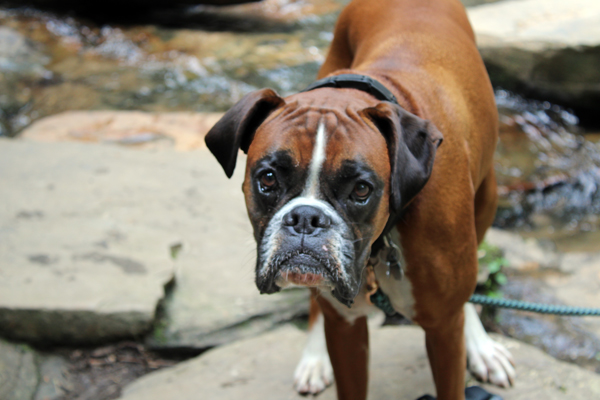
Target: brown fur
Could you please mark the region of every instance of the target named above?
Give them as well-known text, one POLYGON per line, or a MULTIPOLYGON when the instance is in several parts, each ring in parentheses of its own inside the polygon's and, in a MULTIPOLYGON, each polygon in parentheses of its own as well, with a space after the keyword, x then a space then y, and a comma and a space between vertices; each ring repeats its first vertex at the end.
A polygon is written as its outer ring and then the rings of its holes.
MULTIPOLYGON (((462 307, 475 288, 477 268, 477 246, 493 219, 496 207, 496 185, 492 162, 497 135, 497 117, 492 88, 474 42, 474 36, 459 0, 385 0, 381 1, 355 0, 342 13, 338 21, 330 53, 319 74, 321 78, 332 73, 352 72, 373 76, 392 90, 404 108, 434 123, 444 136, 444 143, 438 150, 432 174, 427 185, 411 204, 404 220, 398 223, 406 265, 406 274, 412 283, 416 312, 415 321, 425 329, 427 349, 439 400, 464 399, 465 356, 462 307)), ((328 344, 337 342, 336 335, 350 346, 361 348, 367 344, 366 338, 358 333, 353 339, 330 329, 327 333, 328 344)), ((347 399, 345 385, 354 380, 348 377, 338 383, 339 399, 347 399)), ((346 371, 360 381, 365 373, 361 364, 353 371, 346 371)), ((328 311, 325 315, 327 325, 333 319, 341 322, 328 311)), ((330 354, 335 369, 337 353, 330 354)))
MULTIPOLYGON (((355 250, 352 284, 346 297, 335 297, 345 304, 350 304, 372 244, 382 232, 392 210, 405 207, 405 214, 398 224, 406 276, 411 282, 415 301, 414 320, 426 331, 426 345, 439 400, 464 400, 465 349, 463 306, 475 288, 477 271, 477 247, 493 219, 497 202, 496 185, 492 162, 497 137, 498 119, 492 87, 476 47, 472 30, 460 0, 354 0, 340 15, 329 54, 318 76, 347 73, 366 75, 376 79, 393 92, 402 109, 355 89, 322 88, 293 95, 283 99, 270 89, 263 89, 247 95, 224 116, 207 135, 206 143, 230 177, 234 171, 238 148, 248 152, 247 167, 243 188, 256 239, 260 241, 275 209, 301 194, 312 158, 318 123, 325 123, 327 137, 326 156, 320 177, 320 188, 328 191, 327 178, 335 175, 345 160, 361 161, 381 178, 372 208, 362 216, 355 214, 352 225, 355 250), (286 167, 285 192, 274 206, 256 201, 258 186, 252 168, 281 150, 293 165, 286 167)), ((365 317, 349 323, 321 296, 318 301, 324 315, 327 342, 340 400, 366 399, 368 340, 365 317)), ((278 290, 264 275, 257 274, 257 286, 269 294, 278 290)), ((344 211, 338 198, 330 195, 328 202, 344 211)), ((301 273, 297 279, 314 281, 314 277, 301 273)), ((313 301, 311 321, 318 310, 313 301)))

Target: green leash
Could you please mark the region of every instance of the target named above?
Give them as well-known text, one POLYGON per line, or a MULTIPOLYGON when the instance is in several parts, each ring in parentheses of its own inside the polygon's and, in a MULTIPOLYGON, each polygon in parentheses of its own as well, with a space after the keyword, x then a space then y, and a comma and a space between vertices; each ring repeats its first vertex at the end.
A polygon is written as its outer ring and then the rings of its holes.
POLYGON ((468 302, 489 306, 527 311, 538 313, 571 316, 600 316, 600 308, 589 308, 535 303, 506 299, 494 298, 478 294, 473 294, 468 302))
MULTIPOLYGON (((478 294, 473 294, 468 302, 489 306, 546 314, 573 316, 600 316, 600 308, 590 308, 554 305, 535 303, 506 299, 494 298, 478 294)), ((371 302, 389 316, 393 316, 397 313, 392 306, 388 296, 379 288, 370 298, 371 302)))

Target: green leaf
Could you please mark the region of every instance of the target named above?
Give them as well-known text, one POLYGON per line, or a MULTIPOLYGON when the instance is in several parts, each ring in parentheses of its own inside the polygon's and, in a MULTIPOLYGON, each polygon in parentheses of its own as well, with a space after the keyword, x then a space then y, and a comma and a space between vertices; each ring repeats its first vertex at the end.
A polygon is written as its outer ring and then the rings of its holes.
POLYGON ((500 285, 504 285, 506 284, 508 280, 505 274, 503 273, 499 273, 495 275, 495 279, 498 284, 500 285))
POLYGON ((488 264, 488 269, 491 275, 492 274, 498 273, 502 266, 500 259, 495 259, 497 260, 494 260, 488 264))

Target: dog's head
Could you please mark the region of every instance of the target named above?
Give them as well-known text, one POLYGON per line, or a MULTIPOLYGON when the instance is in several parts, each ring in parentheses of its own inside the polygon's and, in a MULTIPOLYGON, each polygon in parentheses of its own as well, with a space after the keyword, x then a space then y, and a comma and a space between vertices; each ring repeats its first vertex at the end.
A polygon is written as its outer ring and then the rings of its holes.
POLYGON ((261 293, 272 293, 292 284, 329 289, 339 301, 350 307, 360 288, 360 280, 374 241, 383 231, 391 212, 400 212, 424 186, 430 176, 437 147, 441 142, 442 136, 433 125, 389 102, 377 102, 365 94, 352 97, 356 90, 326 88, 290 96, 284 100, 272 90, 264 89, 248 94, 222 117, 206 136, 206 144, 230 178, 233 173, 239 148, 248 154, 243 190, 257 245, 256 283, 261 293))

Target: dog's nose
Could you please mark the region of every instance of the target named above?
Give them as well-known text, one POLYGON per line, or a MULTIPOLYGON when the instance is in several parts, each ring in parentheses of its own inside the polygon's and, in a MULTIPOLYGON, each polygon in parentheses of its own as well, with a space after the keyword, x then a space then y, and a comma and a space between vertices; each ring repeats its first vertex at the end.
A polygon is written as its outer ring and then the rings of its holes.
POLYGON ((295 208, 284 216, 283 223, 287 226, 293 228, 296 233, 303 234, 312 235, 320 228, 327 228, 330 226, 331 222, 330 218, 326 216, 323 211, 315 207, 304 205, 295 208))

